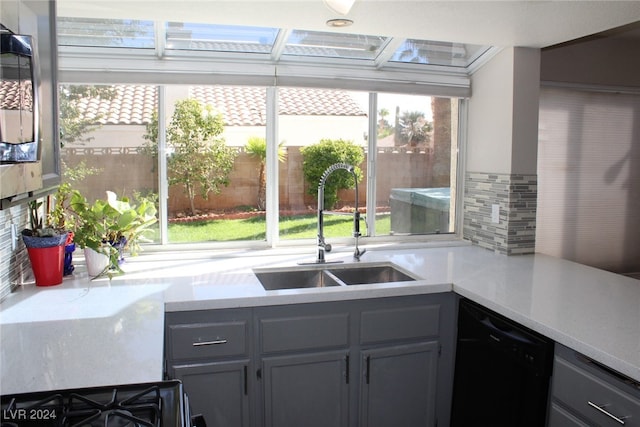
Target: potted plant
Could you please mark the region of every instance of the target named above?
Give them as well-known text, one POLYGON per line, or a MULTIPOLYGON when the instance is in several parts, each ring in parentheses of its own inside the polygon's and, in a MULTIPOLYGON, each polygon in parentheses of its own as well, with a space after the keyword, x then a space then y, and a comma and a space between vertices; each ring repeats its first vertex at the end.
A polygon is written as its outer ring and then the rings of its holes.
POLYGON ((30 229, 25 229, 21 232, 23 241, 26 246, 37 286, 52 286, 62 283, 63 275, 64 250, 69 234, 66 230, 58 228, 52 225, 44 226, 40 210, 42 206, 42 201, 31 201, 28 206, 29 212, 30 229))
MULTIPOLYGON (((69 200, 72 189, 69 182, 60 184, 55 194, 53 207, 48 214, 48 222, 58 229, 63 230, 74 230, 73 217, 69 212, 69 200)), ((75 244, 73 239, 74 235, 74 231, 70 231, 64 249, 64 262, 63 275, 66 276, 72 274, 74 270, 72 255, 75 249, 75 244)))
POLYGON ((123 259, 123 253, 125 249, 135 256, 140 249, 139 243, 148 227, 157 221, 155 205, 148 199, 142 197, 139 206, 132 204, 128 198, 118 199, 115 193, 107 190, 107 199, 97 199, 92 205, 78 190, 72 190, 70 201, 70 208, 75 216, 74 242, 85 251, 85 259, 90 277, 96 277, 106 273, 110 276, 115 273, 123 273, 120 264, 123 259), (93 265, 97 262, 102 264, 93 265))

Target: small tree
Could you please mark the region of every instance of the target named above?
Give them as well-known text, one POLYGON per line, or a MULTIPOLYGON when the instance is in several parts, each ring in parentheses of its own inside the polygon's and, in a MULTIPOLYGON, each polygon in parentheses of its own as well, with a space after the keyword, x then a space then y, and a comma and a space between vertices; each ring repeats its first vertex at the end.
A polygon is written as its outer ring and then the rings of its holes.
MULTIPOLYGON (((175 102, 175 110, 167 130, 167 145, 173 150, 167 161, 169 176, 169 185, 183 185, 190 202, 191 215, 195 215, 195 206, 194 201, 196 194, 200 194, 202 198, 207 199, 210 192, 219 193, 222 185, 227 186, 236 155, 236 151, 226 145, 224 139, 220 136, 224 129, 222 114, 214 114, 211 106, 204 106, 196 99, 186 99, 175 102)), ((158 131, 157 116, 147 126, 147 132, 144 137, 151 146, 149 151, 153 153, 157 152, 157 137, 158 131)))
MULTIPOLYGON (((364 160, 364 154, 363 149, 351 141, 347 141, 340 139, 334 140, 326 139, 322 139, 319 143, 301 148, 303 159, 303 172, 305 179, 309 184, 308 194, 317 195, 318 185, 325 170, 330 166, 336 163, 346 163, 354 166, 354 171, 359 182, 362 178, 362 172, 359 166, 364 160)), ((325 183, 325 195, 324 202, 327 209, 332 209, 335 205, 338 199, 338 190, 351 188, 355 187, 355 182, 352 174, 344 170, 337 170, 329 177, 325 183)))
MULTIPOLYGON (((245 146, 246 151, 250 156, 258 158, 260 162, 259 173, 259 182, 258 193, 257 210, 266 210, 266 162, 267 152, 266 139, 262 137, 253 136, 248 139, 248 141, 245 146)), ((283 141, 278 146, 278 160, 281 162, 285 160, 286 154, 283 148, 283 141)))

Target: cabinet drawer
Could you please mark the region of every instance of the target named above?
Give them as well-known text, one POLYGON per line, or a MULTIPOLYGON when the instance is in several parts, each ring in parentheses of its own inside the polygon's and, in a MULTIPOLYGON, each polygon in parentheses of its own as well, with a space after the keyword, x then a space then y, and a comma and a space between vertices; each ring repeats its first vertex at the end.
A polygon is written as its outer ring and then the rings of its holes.
POLYGON ((363 311, 361 315, 361 344, 365 344, 412 339, 417 339, 436 336, 439 334, 439 319, 440 305, 428 305, 426 306, 401 307, 386 309, 380 309, 363 311))
POLYGON ((326 314, 311 316, 298 316, 283 318, 265 318, 260 320, 260 324, 262 340, 262 351, 266 353, 284 351, 289 351, 344 347, 349 345, 349 313, 338 313, 336 314, 326 314))
POLYGON ((248 354, 247 339, 247 322, 243 321, 235 322, 168 325, 171 342, 171 353, 168 357, 173 361, 185 359, 213 358, 248 354))
POLYGON ((552 393, 554 398, 562 402, 573 411, 585 419, 601 427, 613 426, 640 427, 640 399, 635 397, 620 390, 588 372, 560 357, 554 359, 553 384, 552 393))

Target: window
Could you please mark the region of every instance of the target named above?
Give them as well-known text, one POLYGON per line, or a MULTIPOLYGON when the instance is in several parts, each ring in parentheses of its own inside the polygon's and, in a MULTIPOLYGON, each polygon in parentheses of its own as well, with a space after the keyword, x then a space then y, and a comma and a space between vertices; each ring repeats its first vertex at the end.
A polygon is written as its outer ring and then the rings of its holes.
POLYGON ((294 56, 307 56, 329 58, 340 58, 373 60, 377 58, 381 51, 386 45, 389 39, 381 36, 369 36, 365 35, 306 31, 294 30, 289 37, 285 46, 284 54, 294 56))
POLYGON ((173 22, 167 22, 166 27, 166 49, 185 50, 199 50, 223 52, 270 53, 273 44, 278 33, 278 29, 237 26, 230 26, 203 24, 196 24, 173 22))
POLYGON ((455 195, 455 179, 457 154, 457 99, 421 96, 380 94, 378 98, 376 152, 376 210, 379 215, 388 215, 390 223, 385 231, 376 229, 376 234, 430 234, 449 233, 454 231, 455 195))
MULTIPOLYGON (((158 230, 153 240, 160 241, 162 232, 170 243, 242 241, 267 242, 266 128, 275 124, 267 121, 268 98, 264 87, 210 85, 206 86, 166 85, 161 97, 154 85, 76 86, 62 85, 61 92, 63 110, 69 117, 63 117, 63 129, 74 129, 71 122, 87 124, 83 132, 67 136, 63 154, 67 177, 77 180, 72 184, 90 199, 103 198, 106 189, 131 198, 150 197, 156 199, 163 180, 169 180, 168 200, 158 207, 167 214, 167 229, 158 230), (186 100, 194 101, 203 109, 196 114, 220 117, 221 132, 193 152, 185 151, 171 135, 177 125, 175 113, 186 100), (179 161, 186 161, 191 174, 205 158, 204 148, 215 139, 228 151, 230 166, 225 171, 218 156, 204 162, 214 170, 204 180, 219 183, 206 197, 202 197, 200 177, 194 177, 190 183, 183 179, 187 173, 179 161), (168 176, 158 174, 158 139, 149 140, 149 123, 156 123, 159 102, 164 102, 168 176)), ((314 239, 317 234, 317 178, 311 182, 306 176, 304 162, 312 148, 326 141, 343 143, 351 147, 360 157, 354 162, 359 174, 357 201, 363 220, 360 230, 363 236, 382 236, 450 233, 454 231, 456 151, 457 99, 380 93, 375 96, 378 107, 376 117, 368 118, 370 93, 332 89, 278 88, 278 154, 278 227, 275 240, 314 239), (368 134, 373 119, 375 138, 368 134)), ((353 235, 356 194, 352 186, 337 191, 335 204, 325 205, 325 238, 343 240, 353 235)), ((341 158, 322 165, 319 173, 341 158)), ((335 178, 328 176, 326 194, 329 201, 329 182, 335 178)))
POLYGON ((59 17, 57 21, 58 41, 60 46, 108 47, 148 49, 153 49, 155 45, 155 33, 153 21, 122 19, 103 19, 81 18, 59 17))
MULTIPOLYGON (((87 120, 85 132, 66 143, 62 157, 69 168, 80 165, 95 173, 94 166, 101 171, 77 184, 80 190, 97 199, 107 188, 121 195, 155 197, 161 214, 154 241, 161 243, 217 242, 223 246, 234 240, 257 246, 275 246, 281 241, 312 240, 317 237, 317 177, 307 178, 304 161, 318 144, 328 141, 346 143, 359 155, 353 161, 359 181, 357 195, 351 182, 337 193, 335 203, 325 207, 325 236, 333 242, 350 241, 353 234, 353 214, 356 204, 362 216, 360 231, 363 236, 403 239, 412 235, 435 235, 455 232, 459 97, 468 93, 469 80, 464 68, 484 54, 486 47, 408 40, 403 41, 381 36, 192 23, 60 18, 61 91, 69 90, 72 83, 81 89, 76 120, 87 120), (175 106, 187 99, 198 103, 202 119, 220 118, 220 131, 187 156, 172 137, 175 106), (185 182, 186 169, 180 169, 179 161, 213 169, 215 174, 185 182), (162 137, 148 138, 148 125, 158 123, 162 137), (437 74, 414 66, 446 66, 446 74, 437 74), (218 166, 210 153, 214 146, 226 160, 218 166), (215 181, 218 186, 205 197, 199 188, 215 181), (93 86, 90 82, 123 81, 123 85, 93 86), (96 94, 96 88, 104 88, 108 93, 96 94)), ((340 169, 327 178, 327 188, 345 172, 340 169)), ((325 206, 331 193, 325 190, 325 206)))
POLYGON ((216 140, 227 148, 214 151, 207 159, 204 153, 187 153, 185 159, 190 169, 205 174, 204 181, 208 184, 216 182, 216 189, 206 197, 202 196, 202 184, 197 176, 192 177, 195 193, 192 212, 184 169, 176 161, 176 146, 168 135, 167 140, 168 155, 167 160, 169 181, 175 184, 169 186, 169 197, 167 209, 168 221, 168 242, 173 243, 187 243, 205 241, 266 241, 265 209, 266 161, 266 91, 265 87, 243 86, 193 86, 171 85, 166 87, 165 107, 167 112, 166 122, 169 127, 176 123, 174 116, 177 106, 185 100, 195 100, 202 108, 211 107, 210 114, 219 117, 223 126, 221 134, 204 142, 207 146, 216 140), (231 160, 231 167, 226 169, 228 160, 231 160))
POLYGON ((401 63, 412 63, 459 67, 467 67, 489 49, 485 46, 471 45, 467 44, 407 39, 402 44, 394 53, 391 59, 392 62, 401 63))
MULTIPOLYGON (((61 15, 57 19, 58 35, 61 57, 83 53, 80 47, 95 54, 101 50, 108 55, 112 55, 115 49, 120 48, 123 54, 148 50, 161 59, 167 57, 187 57, 198 59, 213 57, 245 63, 249 60, 258 60, 270 64, 310 63, 323 66, 337 64, 362 67, 372 70, 415 70, 416 64, 423 71, 452 73, 466 75, 469 67, 493 49, 489 46, 484 46, 436 41, 396 38, 387 36, 292 29, 172 21, 166 22, 149 20, 66 17, 61 15)), ((101 66, 100 60, 95 66, 101 66)))
MULTIPOLYGON (((64 84, 59 87, 59 98, 61 115, 60 122, 63 147, 61 151, 61 158, 63 166, 63 182, 70 182, 73 188, 78 190, 91 202, 97 199, 106 199, 106 191, 114 191, 121 197, 127 197, 134 201, 141 197, 148 197, 156 201, 158 192, 158 182, 157 165, 154 159, 143 151, 143 146, 146 124, 152 120, 157 107, 157 87, 148 85, 115 85, 111 86, 89 85, 72 85, 64 84)), ((155 237, 150 236, 151 240, 157 241, 157 231, 155 237)))
MULTIPOLYGON (((362 156, 362 161, 354 165, 362 171, 362 177, 366 176, 366 159, 368 119, 367 93, 337 90, 299 88, 281 88, 279 92, 279 110, 278 121, 279 139, 286 154, 286 160, 280 163, 279 172, 280 184, 279 193, 280 219, 279 230, 281 239, 315 238, 317 234, 317 199, 318 181, 308 181, 306 169, 311 171, 310 176, 322 175, 322 171, 339 159, 332 157, 332 150, 329 145, 321 154, 335 160, 329 161, 322 159, 307 160, 308 165, 305 170, 305 156, 310 156, 310 150, 319 144, 339 144, 340 147, 350 147, 362 156)), ((326 198, 325 238, 352 236, 353 224, 352 213, 355 208, 356 195, 354 189, 343 189, 338 192, 338 201, 334 204, 326 198)), ((366 211, 366 180, 362 179, 358 185, 358 207, 361 212, 366 211)), ((329 196, 330 184, 344 171, 336 171, 334 176, 327 177, 327 187, 325 195, 329 196)))

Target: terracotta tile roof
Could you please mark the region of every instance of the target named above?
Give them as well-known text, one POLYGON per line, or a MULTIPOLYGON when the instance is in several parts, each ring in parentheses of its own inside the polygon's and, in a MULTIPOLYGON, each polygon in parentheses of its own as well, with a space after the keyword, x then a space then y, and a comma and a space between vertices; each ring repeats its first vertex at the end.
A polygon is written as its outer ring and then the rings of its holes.
POLYGON ((157 91, 155 86, 133 85, 115 85, 116 95, 112 100, 91 98, 80 101, 79 106, 80 111, 84 114, 83 118, 93 120, 103 125, 124 124, 146 124, 150 122, 156 108, 157 100, 157 91))
MULTIPOLYGON (((197 99, 201 102, 212 106, 222 112, 227 126, 257 126, 265 124, 266 95, 263 87, 208 86, 201 87, 191 87, 189 96, 197 99)), ((366 114, 350 96, 345 91, 335 90, 291 88, 280 88, 279 93, 279 113, 283 115, 351 116, 366 116, 366 114)))
MULTIPOLYGON (((211 105, 223 114, 226 126, 256 126, 265 125, 266 94, 264 88, 259 87, 219 86, 195 86, 189 88, 188 97, 197 99, 203 103, 211 105)), ((89 99, 82 102, 80 108, 86 118, 101 124, 146 124, 150 122, 157 103, 157 92, 155 86, 131 85, 115 86, 118 95, 112 100, 103 100, 89 99)), ((288 88, 280 88, 280 114, 287 115, 352 116, 365 116, 367 115, 345 91, 335 90, 288 88)))
MULTIPOLYGON (((5 110, 17 110, 20 108, 21 100, 19 91, 20 87, 19 82, 14 80, 0 80, 0 109, 5 110)), ((26 81, 23 85, 23 94, 24 98, 23 103, 23 107, 30 109, 33 101, 32 96, 31 81, 26 81)))

